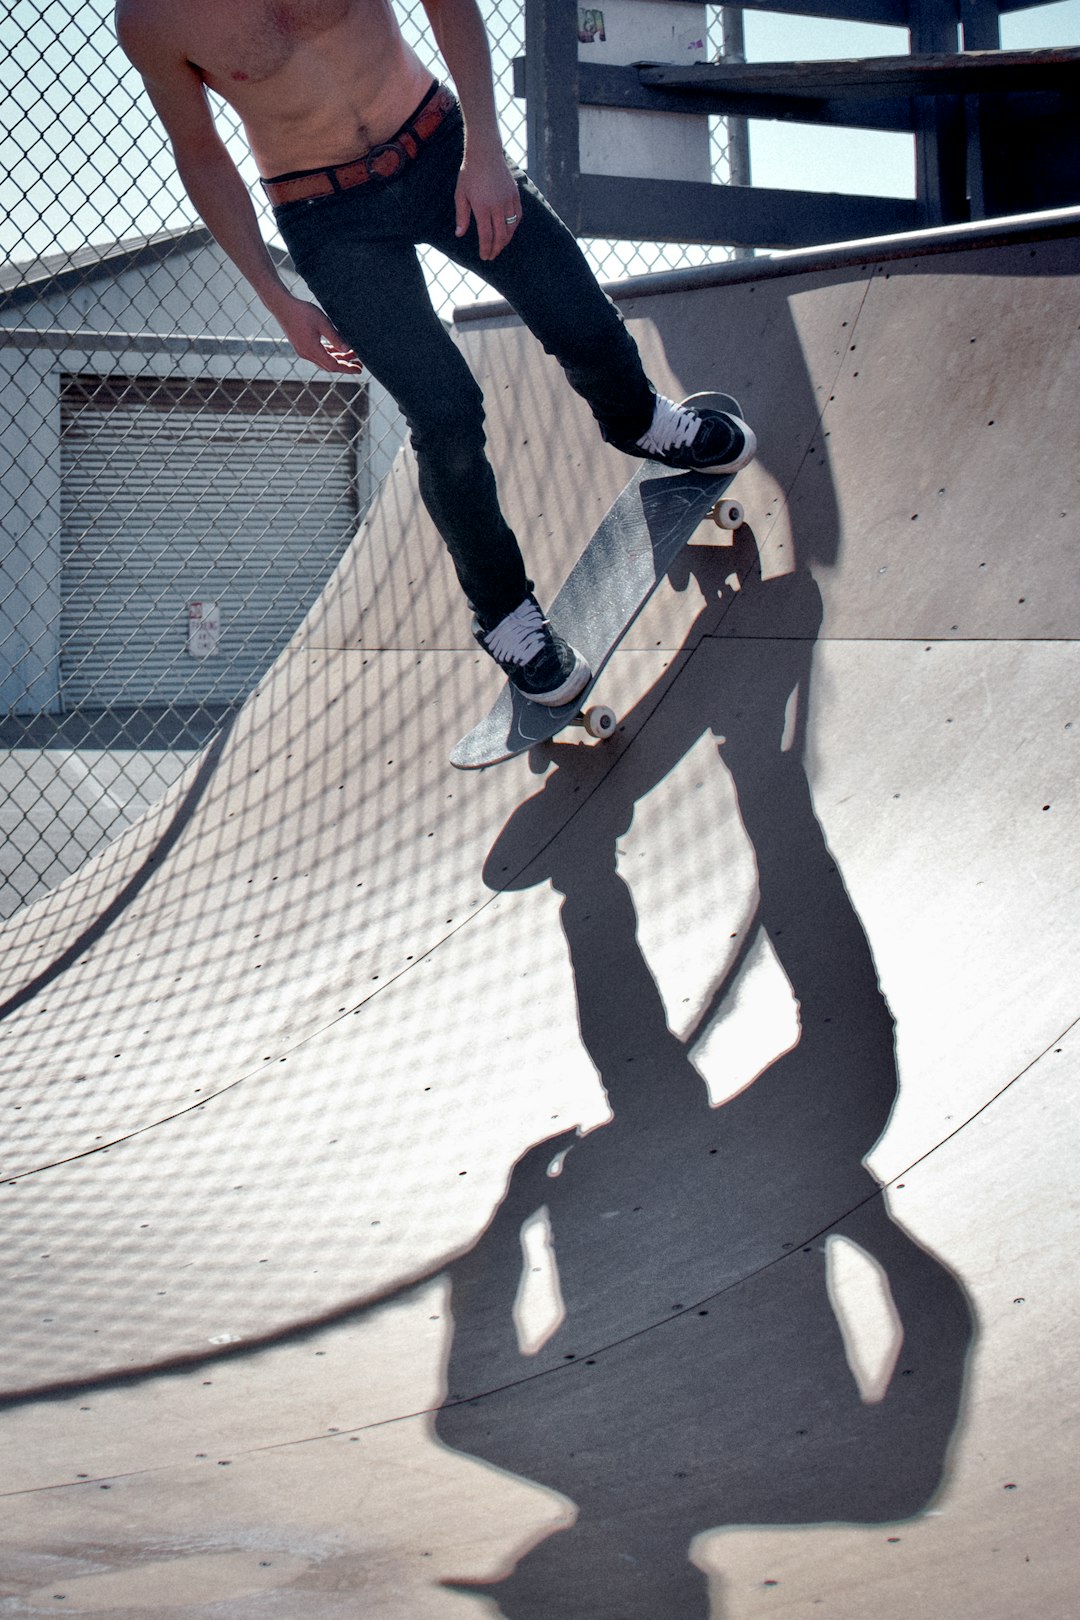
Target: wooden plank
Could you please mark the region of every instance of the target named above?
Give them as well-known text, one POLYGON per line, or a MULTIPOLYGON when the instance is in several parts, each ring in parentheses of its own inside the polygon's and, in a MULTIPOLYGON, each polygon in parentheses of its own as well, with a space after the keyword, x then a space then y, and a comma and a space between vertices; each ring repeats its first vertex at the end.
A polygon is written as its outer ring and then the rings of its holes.
POLYGON ((686 66, 637 64, 640 83, 665 91, 677 90, 716 98, 723 96, 840 98, 852 96, 910 97, 916 95, 948 95, 1037 90, 1080 91, 1080 48, 1059 48, 1009 52, 932 53, 884 58, 753 64, 704 63, 686 66))
MULTIPOLYGON (((706 92, 656 87, 643 84, 637 68, 582 63, 579 70, 579 96, 582 105, 665 112, 716 113, 725 116, 747 116, 772 120, 911 133, 914 127, 909 101, 899 98, 878 99, 789 97, 733 94, 725 91, 714 101, 706 92)), ((514 62, 514 94, 524 96, 524 62, 514 62)))
MULTIPOLYGON (((925 58, 906 57, 874 61, 780 64, 702 64, 680 69, 656 64, 635 67, 581 63, 577 72, 581 105, 663 112, 709 113, 832 126, 912 132, 916 124, 910 102, 916 94, 957 93, 945 74, 927 90, 917 81, 925 58), (804 88, 781 89, 790 70, 798 69, 800 87, 813 75, 823 81, 815 94, 804 88), (899 75, 887 83, 880 76, 882 64, 899 65, 899 75), (858 80, 865 73, 880 77, 872 89, 858 80), (845 69, 846 81, 834 70, 845 69)), ((1058 88, 1049 82, 1064 75, 1074 91, 1080 88, 1080 51, 1060 50, 1009 55, 1072 58, 1037 80, 1041 88, 1058 88)), ((526 58, 513 62, 514 95, 525 98, 528 73, 526 58)), ((964 91, 983 93, 1000 86, 970 82, 967 65, 959 66, 964 91)), ((967 64, 969 57, 1007 53, 969 53, 964 57, 949 56, 948 62, 967 64)))
MULTIPOLYGON (((904 27, 908 25, 908 0, 740 0, 740 10, 760 10, 784 14, 904 27)), ((1001 5, 1001 10, 1031 5, 1031 0, 1012 0, 1011 6, 1001 5)))
POLYGON ((579 236, 632 240, 710 243, 715 245, 790 248, 893 234, 917 229, 923 218, 918 204, 910 200, 756 187, 727 186, 698 182, 613 177, 583 174, 579 183, 579 211, 573 227, 579 236))
POLYGON ((1002 46, 999 7, 993 0, 960 0, 961 44, 966 51, 987 50, 1000 50, 1002 46))
MULTIPOLYGON (((966 121, 963 101, 941 94, 921 95, 910 103, 914 114, 916 193, 924 210, 924 225, 936 227, 966 218, 966 121)), ((956 56, 959 43, 956 8, 943 5, 940 0, 909 0, 909 50, 913 58, 935 57, 949 62, 956 56)))

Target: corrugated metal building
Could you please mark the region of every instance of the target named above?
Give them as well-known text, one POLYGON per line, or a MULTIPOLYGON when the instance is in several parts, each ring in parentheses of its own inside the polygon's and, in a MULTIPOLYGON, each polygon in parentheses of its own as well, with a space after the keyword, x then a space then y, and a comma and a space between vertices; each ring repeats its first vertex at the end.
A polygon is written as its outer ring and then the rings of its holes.
POLYGON ((0 620, 0 677, 6 712, 16 716, 234 703, 242 698, 290 635, 355 531, 361 513, 402 439, 394 407, 368 379, 324 379, 296 357, 206 230, 194 227, 7 268, 0 279, 0 485, 4 586, 0 620))

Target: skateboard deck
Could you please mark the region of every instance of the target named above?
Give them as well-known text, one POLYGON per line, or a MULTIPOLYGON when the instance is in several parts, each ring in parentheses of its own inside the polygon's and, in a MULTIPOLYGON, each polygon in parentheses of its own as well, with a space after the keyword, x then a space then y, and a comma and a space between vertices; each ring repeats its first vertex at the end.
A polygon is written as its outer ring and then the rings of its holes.
MULTIPOLYGON (((645 460, 608 510, 548 610, 553 625, 587 658, 592 672, 590 682, 570 703, 552 708, 530 700, 507 681, 489 713, 457 743, 450 755, 451 764, 460 769, 480 769, 506 760, 552 738, 567 726, 581 720, 588 697, 608 661, 699 524, 715 509, 736 475, 680 471, 645 460)), ((742 416, 741 408, 729 395, 693 395, 694 400, 742 416)), ((601 720, 598 736, 615 727, 613 716, 608 726, 601 720)))

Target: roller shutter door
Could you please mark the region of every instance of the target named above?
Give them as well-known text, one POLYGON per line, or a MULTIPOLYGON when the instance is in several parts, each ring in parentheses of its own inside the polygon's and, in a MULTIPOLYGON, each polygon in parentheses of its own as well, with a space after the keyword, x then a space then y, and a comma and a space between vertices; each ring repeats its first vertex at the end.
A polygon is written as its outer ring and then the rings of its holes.
POLYGON ((356 459, 364 400, 362 390, 332 384, 203 379, 67 376, 61 387, 62 624, 61 677, 64 709, 229 702, 243 697, 287 641, 351 538, 357 522, 356 459), (216 603, 220 627, 210 643, 190 638, 192 605, 216 603))

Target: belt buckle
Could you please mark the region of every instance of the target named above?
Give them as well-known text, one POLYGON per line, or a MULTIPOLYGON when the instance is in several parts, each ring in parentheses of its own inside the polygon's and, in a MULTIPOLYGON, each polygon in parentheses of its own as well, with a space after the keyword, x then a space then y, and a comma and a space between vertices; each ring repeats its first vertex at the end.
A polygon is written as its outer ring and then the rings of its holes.
POLYGON ((409 154, 402 143, 395 139, 372 147, 364 156, 370 171, 387 180, 394 178, 399 174, 409 160, 409 154), (387 169, 380 166, 380 161, 385 154, 391 156, 396 160, 391 168, 387 169))

